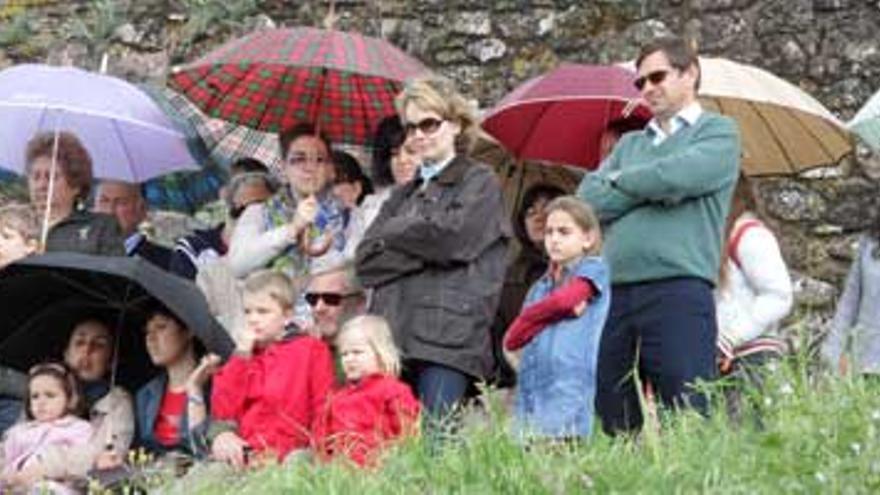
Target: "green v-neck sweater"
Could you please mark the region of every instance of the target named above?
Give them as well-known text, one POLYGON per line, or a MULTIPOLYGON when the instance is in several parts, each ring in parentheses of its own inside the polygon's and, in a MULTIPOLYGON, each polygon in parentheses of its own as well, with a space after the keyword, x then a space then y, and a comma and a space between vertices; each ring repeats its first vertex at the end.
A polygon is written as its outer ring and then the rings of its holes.
POLYGON ((705 110, 692 125, 686 125, 658 145, 652 144, 655 134, 649 129, 625 134, 598 170, 585 176, 576 194, 593 206, 603 225, 603 253, 612 268, 612 280, 614 284, 644 282, 679 277, 696 277, 715 284, 719 269, 723 232, 739 170, 741 148, 738 129, 734 120, 705 110))

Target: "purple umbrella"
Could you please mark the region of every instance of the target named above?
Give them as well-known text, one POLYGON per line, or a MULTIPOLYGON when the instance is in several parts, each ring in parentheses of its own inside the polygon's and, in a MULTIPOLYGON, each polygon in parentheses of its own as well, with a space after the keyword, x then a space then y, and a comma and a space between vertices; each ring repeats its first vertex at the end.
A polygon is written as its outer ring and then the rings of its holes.
POLYGON ((71 131, 79 138, 91 155, 94 175, 99 178, 139 182, 175 171, 199 168, 187 149, 185 135, 179 131, 148 95, 135 86, 118 78, 89 72, 71 67, 56 67, 34 64, 24 64, 0 71, 0 166, 18 173, 24 173, 24 156, 27 142, 39 132, 71 131))

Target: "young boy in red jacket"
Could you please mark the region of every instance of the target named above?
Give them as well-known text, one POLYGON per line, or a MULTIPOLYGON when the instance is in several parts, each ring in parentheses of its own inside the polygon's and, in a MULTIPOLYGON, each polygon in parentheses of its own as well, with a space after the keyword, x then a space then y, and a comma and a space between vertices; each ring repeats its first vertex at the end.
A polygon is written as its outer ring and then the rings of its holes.
POLYGON ((282 460, 292 451, 311 447, 311 431, 334 383, 333 357, 326 344, 319 339, 300 332, 290 334, 287 330, 294 315, 295 291, 289 279, 283 274, 266 270, 253 273, 244 281, 243 296, 246 323, 235 353, 214 377, 211 398, 212 419, 220 425, 233 426, 213 437, 210 450, 214 458, 238 467, 246 466, 250 452, 261 458, 272 457, 282 460))

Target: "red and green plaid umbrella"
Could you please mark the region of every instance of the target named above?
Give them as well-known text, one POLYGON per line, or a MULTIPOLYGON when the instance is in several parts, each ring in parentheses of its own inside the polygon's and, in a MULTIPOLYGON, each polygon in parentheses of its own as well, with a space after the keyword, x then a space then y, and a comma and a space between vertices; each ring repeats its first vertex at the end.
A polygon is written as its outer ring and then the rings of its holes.
POLYGON ((209 116, 273 133, 302 121, 318 122, 322 131, 334 141, 360 144, 366 142, 378 121, 385 116, 394 112, 393 101, 406 79, 430 73, 421 63, 385 41, 352 33, 302 27, 298 28, 261 30, 223 45, 196 62, 176 69, 169 84, 190 99, 209 116))

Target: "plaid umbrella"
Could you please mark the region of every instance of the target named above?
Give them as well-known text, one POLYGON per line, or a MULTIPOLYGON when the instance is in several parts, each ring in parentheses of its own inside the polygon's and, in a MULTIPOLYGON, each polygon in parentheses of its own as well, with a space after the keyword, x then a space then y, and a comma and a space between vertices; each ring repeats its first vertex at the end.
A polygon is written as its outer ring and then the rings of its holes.
POLYGON ((429 72, 422 64, 385 41, 352 33, 303 27, 298 28, 261 30, 223 45, 196 62, 176 69, 170 81, 171 86, 185 95, 210 116, 274 133, 286 127, 302 121, 314 121, 333 141, 360 144, 367 141, 379 119, 394 111, 393 101, 405 80, 429 72))

